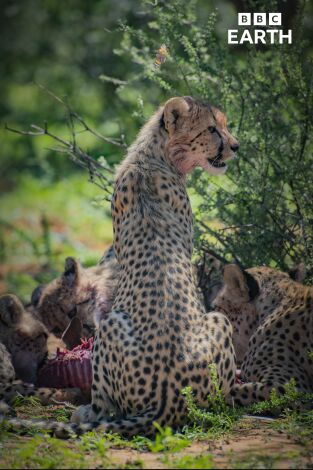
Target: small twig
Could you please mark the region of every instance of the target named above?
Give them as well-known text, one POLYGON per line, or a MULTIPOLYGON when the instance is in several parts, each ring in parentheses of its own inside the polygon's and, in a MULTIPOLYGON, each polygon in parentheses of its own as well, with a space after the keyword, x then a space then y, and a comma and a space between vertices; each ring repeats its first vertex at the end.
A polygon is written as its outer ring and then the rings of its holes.
POLYGON ((219 231, 220 232, 228 230, 237 229, 245 228, 250 227, 256 227, 256 225, 251 223, 248 224, 236 225, 224 227, 220 228, 219 231))
POLYGON ((244 96, 243 96, 241 91, 240 90, 241 106, 241 112, 238 126, 237 130, 237 134, 240 135, 241 130, 243 122, 244 115, 245 111, 245 100, 244 96))
POLYGON ((63 407, 68 408, 72 410, 76 410, 77 408, 78 407, 74 405, 69 402, 65 401, 59 401, 55 399, 52 398, 51 401, 56 404, 58 405, 62 405, 63 407))
POLYGON ((210 247, 204 244, 203 245, 201 248, 201 252, 202 251, 206 254, 211 254, 209 255, 213 256, 222 263, 224 264, 228 264, 228 260, 224 257, 218 253, 210 247))
POLYGON ((240 261, 234 252, 233 248, 214 230, 209 227, 202 221, 198 221, 199 225, 203 227, 206 231, 212 235, 226 248, 230 251, 235 261, 241 266, 241 262, 240 261))
POLYGON ((38 87, 49 95, 55 100, 61 104, 65 107, 70 118, 73 123, 73 118, 77 120, 84 128, 84 130, 89 132, 96 137, 105 142, 120 147, 127 148, 124 139, 120 139, 120 140, 103 136, 103 135, 91 128, 80 115, 73 110, 67 102, 55 94, 50 90, 41 84, 37 83, 36 84, 38 87))
MULTIPOLYGON (((111 187, 113 183, 103 172, 103 170, 113 175, 114 174, 114 170, 108 166, 98 162, 80 148, 76 143, 62 138, 49 131, 47 123, 45 122, 43 127, 33 124, 30 127, 37 132, 20 130, 9 127, 6 123, 5 129, 21 135, 33 137, 47 136, 60 144, 56 151, 60 152, 67 153, 76 164, 83 168, 87 168, 90 176, 90 180, 104 191, 111 195, 111 187)), ((74 134, 75 136, 75 130, 73 130, 74 134)))

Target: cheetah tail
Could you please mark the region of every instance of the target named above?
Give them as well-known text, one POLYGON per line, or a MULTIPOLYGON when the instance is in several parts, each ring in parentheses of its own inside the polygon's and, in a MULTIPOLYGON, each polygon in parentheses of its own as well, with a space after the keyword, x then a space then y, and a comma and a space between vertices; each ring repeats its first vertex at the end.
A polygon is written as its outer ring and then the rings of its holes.
POLYGON ((40 431, 45 431, 53 434, 57 437, 62 438, 67 438, 87 432, 95 428, 94 427, 91 422, 83 425, 79 425, 71 423, 57 422, 58 421, 40 420, 25 419, 15 418, 9 418, 2 415, 0 417, 0 428, 4 428, 11 431, 24 430, 34 429, 40 431))
POLYGON ((92 430, 96 429, 105 433, 111 432, 121 434, 126 437, 131 437, 137 434, 143 434, 147 436, 154 436, 156 429, 153 424, 156 418, 156 413, 152 411, 148 411, 142 414, 125 419, 100 420, 95 422, 75 424, 76 423, 66 423, 53 421, 33 420, 14 418, 5 418, 4 416, 0 416, 0 425, 3 424, 7 428, 15 430, 34 428, 40 430, 44 430, 53 433, 56 437, 63 438, 68 438, 74 435, 78 436, 92 430))

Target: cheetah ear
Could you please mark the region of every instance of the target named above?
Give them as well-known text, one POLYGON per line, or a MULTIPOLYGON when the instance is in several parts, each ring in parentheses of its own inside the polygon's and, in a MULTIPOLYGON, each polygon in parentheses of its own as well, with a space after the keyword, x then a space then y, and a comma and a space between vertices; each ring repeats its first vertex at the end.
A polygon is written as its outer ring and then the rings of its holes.
POLYGON ((239 265, 231 264, 225 266, 223 275, 224 279, 224 283, 228 286, 231 292, 235 299, 245 302, 253 301, 259 293, 259 286, 255 278, 249 273, 238 266, 239 265))
POLYGON ((80 344, 80 339, 82 338, 83 332, 83 326, 81 321, 78 317, 74 317, 69 324, 62 336, 62 339, 68 349, 71 349, 76 346, 80 344))
POLYGON ((17 324, 20 320, 23 314, 24 310, 23 306, 18 298, 14 295, 4 295, 0 297, 0 318, 7 326, 11 326, 17 324))
POLYGON ((186 100, 182 97, 176 97, 172 98, 165 103, 164 110, 164 125, 170 136, 173 134, 176 128, 176 123, 180 117, 186 117, 189 112, 189 106, 186 100))
POLYGON ((98 264, 101 265, 108 263, 114 259, 116 259, 113 245, 111 245, 103 254, 98 264))
POLYGON ((40 301, 45 285, 44 284, 37 286, 33 291, 31 297, 31 304, 33 307, 37 307, 40 301))
POLYGON ((302 284, 306 276, 306 268, 304 263, 302 262, 300 263, 289 270, 288 273, 289 277, 294 280, 302 284))
POLYGON ((68 286, 73 287, 76 283, 77 285, 80 275, 81 268, 79 262, 77 262, 74 258, 70 257, 67 257, 65 261, 64 273, 62 275, 62 282, 68 286))

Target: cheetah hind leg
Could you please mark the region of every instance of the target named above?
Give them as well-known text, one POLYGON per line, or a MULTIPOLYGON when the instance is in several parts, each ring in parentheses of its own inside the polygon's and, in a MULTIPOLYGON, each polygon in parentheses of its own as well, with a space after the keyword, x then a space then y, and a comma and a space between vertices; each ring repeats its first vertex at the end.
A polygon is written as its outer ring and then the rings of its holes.
POLYGON ((246 406, 261 401, 267 400, 270 396, 270 392, 273 386, 270 388, 264 384, 260 382, 251 382, 243 384, 235 384, 232 388, 230 392, 226 397, 226 401, 229 405, 246 406))
POLYGON ((264 382, 250 382, 242 384, 235 384, 232 388, 229 395, 226 398, 226 402, 231 405, 247 406, 254 403, 267 400, 270 398, 270 393, 274 388, 280 396, 285 393, 286 380, 268 381, 265 380, 264 382))
POLYGON ((262 381, 252 381, 242 384, 235 384, 231 389, 230 393, 226 399, 229 404, 234 405, 246 406, 248 405, 269 399, 272 390, 275 389, 278 394, 283 395, 286 391, 285 387, 291 378, 295 379, 296 387, 299 392, 304 392, 309 393, 311 389, 309 381, 301 370, 295 371, 291 374, 284 374, 284 364, 279 364, 274 367, 272 367, 262 372, 262 381))
POLYGON ((101 411, 101 415, 97 415, 92 404, 83 405, 78 407, 73 413, 71 417, 71 422, 78 425, 80 424, 94 422, 99 421, 110 420, 112 416, 116 419, 121 417, 118 408, 114 407, 112 403, 108 398, 106 399, 102 398, 102 404, 103 408, 101 411))

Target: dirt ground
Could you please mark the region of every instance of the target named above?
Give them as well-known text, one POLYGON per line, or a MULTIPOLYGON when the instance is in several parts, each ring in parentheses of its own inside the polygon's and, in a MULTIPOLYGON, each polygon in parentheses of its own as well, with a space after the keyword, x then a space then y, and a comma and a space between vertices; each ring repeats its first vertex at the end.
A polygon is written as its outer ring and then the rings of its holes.
MULTIPOLYGON (((123 443, 114 444, 105 450, 105 460, 101 460, 99 455, 90 450, 84 455, 85 460, 77 468, 138 468, 155 469, 178 468, 234 468, 249 468, 280 469, 313 468, 313 441, 310 437, 313 433, 306 434, 305 430, 293 427, 281 426, 282 421, 269 418, 262 418, 247 416, 239 420, 230 434, 222 438, 190 441, 190 445, 179 452, 156 452, 145 450, 135 450, 123 443)), ((0 445, 0 468, 68 468, 65 461, 61 467, 53 466, 53 459, 48 465, 46 460, 37 461, 31 456, 23 462, 24 466, 19 467, 20 457, 24 458, 25 451, 21 452, 22 446, 32 441, 30 436, 18 436, 16 441, 12 435, 0 445), (1 449, 10 449, 8 453, 1 460, 1 449), (16 454, 16 458, 11 459, 12 454, 16 454), (31 467, 35 463, 37 467, 31 467)), ((49 351, 55 351, 57 347, 64 347, 61 341, 51 336, 49 340, 49 351)), ((63 441, 66 448, 78 453, 82 451, 75 440, 70 442, 63 441)), ((17 413, 20 418, 30 418, 31 408, 26 408, 26 412, 21 408, 17 413)), ((41 440, 37 444, 41 446, 41 440)), ((59 464, 55 460, 55 465, 59 464)))
MULTIPOLYGON (((212 468, 271 468, 280 469, 313 468, 313 441, 308 448, 294 438, 283 433, 270 428, 271 421, 248 418, 244 420, 238 430, 231 437, 213 442, 195 442, 177 455, 180 459, 186 455, 194 457, 212 454, 212 468)), ((108 455, 113 462, 127 465, 142 459, 145 469, 160 469, 169 468, 163 453, 144 453, 133 450, 117 449, 110 449, 108 455)), ((201 468, 195 466, 184 468, 201 468)), ((171 454, 171 457, 175 459, 175 454, 171 454)))
MULTIPOLYGON (((202 469, 206 468, 229 469, 249 468, 264 469, 282 469, 313 468, 313 440, 302 436, 302 429, 298 431, 285 429, 281 426, 282 420, 259 419, 255 417, 243 417, 236 425, 232 432, 228 435, 220 439, 191 440, 189 445, 177 452, 164 450, 159 452, 148 451, 146 445, 141 448, 145 450, 135 450, 126 442, 111 442, 105 438, 101 444, 94 442, 91 447, 83 447, 82 441, 75 439, 68 440, 50 439, 41 434, 33 435, 20 435, 8 433, 0 441, 0 468, 90 468, 135 469, 139 468, 152 469, 202 469), (71 457, 70 452, 81 460, 75 460, 71 457)), ((18 412, 19 417, 26 417, 25 413, 18 412)))
MULTIPOLYGON (((275 419, 252 416, 245 416, 236 423, 234 428, 226 437, 215 439, 196 440, 190 439, 190 444, 178 452, 164 450, 160 452, 148 451, 146 446, 137 447, 144 450, 135 450, 127 441, 119 442, 111 442, 104 440, 99 447, 82 447, 81 441, 76 439, 68 441, 48 442, 42 434, 33 439, 30 435, 21 435, 8 433, 2 436, 0 431, 0 468, 70 468, 74 468, 169 469, 173 468, 184 469, 200 468, 235 469, 243 468, 270 469, 282 469, 313 468, 313 433, 311 428, 300 427, 293 422, 288 426, 288 420, 283 418, 275 419), (81 456, 79 461, 73 460, 68 452, 81 456)), ((61 405, 37 408, 30 403, 16 409, 17 416, 21 418, 33 418, 38 414, 45 419, 55 419, 55 412, 64 410, 61 405)), ((65 346, 60 339, 50 336, 48 345, 50 353, 65 346)))

